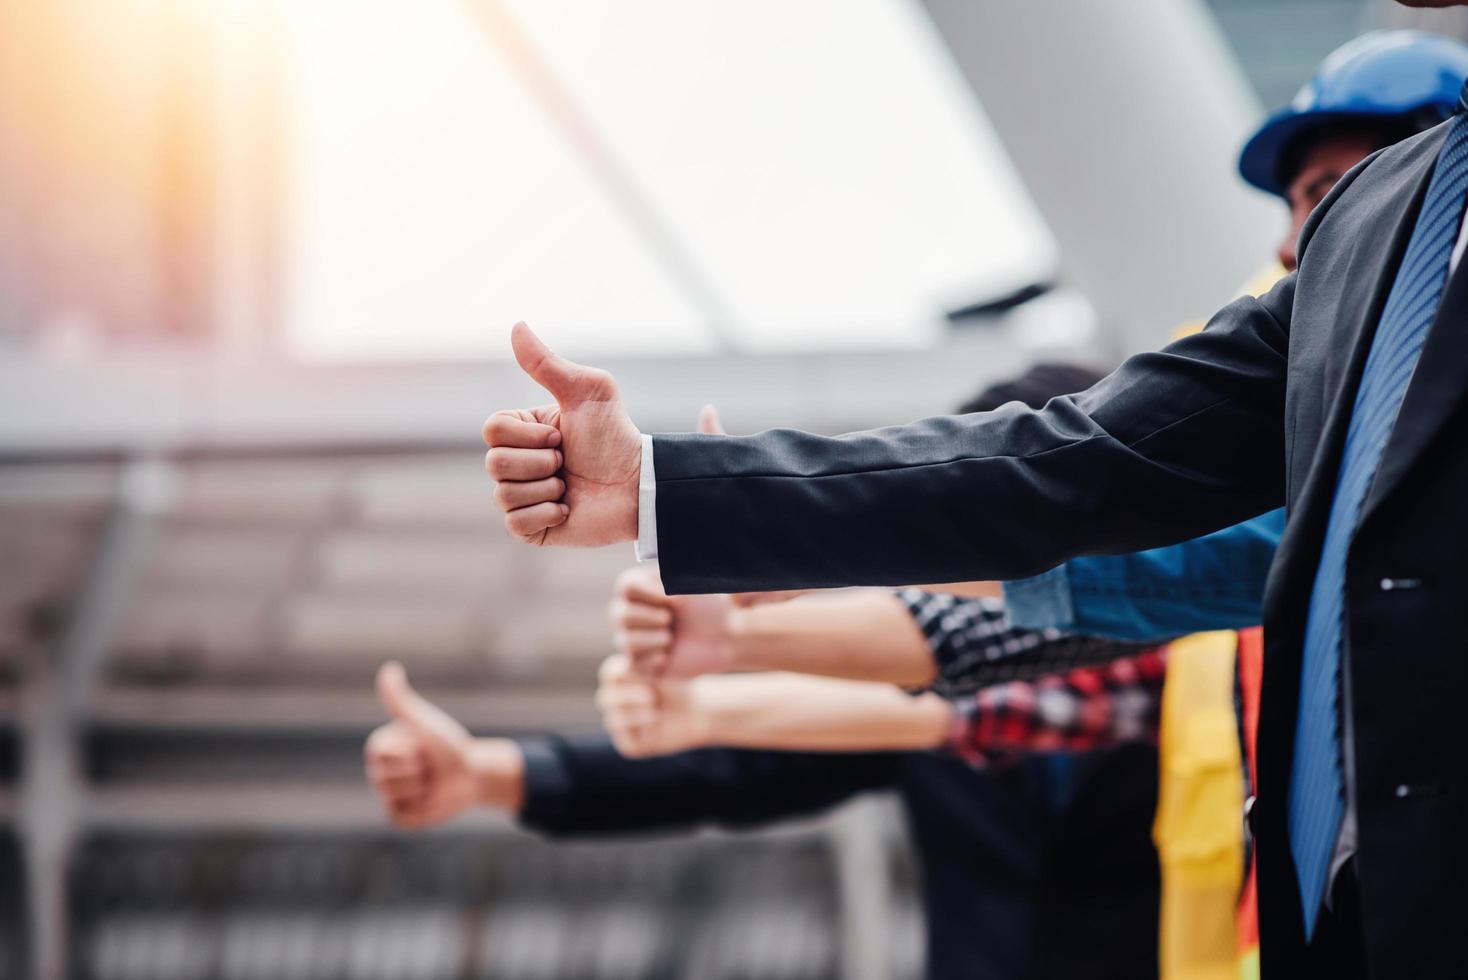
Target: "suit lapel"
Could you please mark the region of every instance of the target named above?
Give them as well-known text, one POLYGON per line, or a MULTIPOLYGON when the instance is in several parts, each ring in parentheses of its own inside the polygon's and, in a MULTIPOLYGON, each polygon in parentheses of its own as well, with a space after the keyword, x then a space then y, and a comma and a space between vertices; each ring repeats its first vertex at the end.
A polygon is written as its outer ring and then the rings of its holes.
POLYGON ((1468 281, 1464 259, 1447 284, 1439 309, 1428 335, 1383 456, 1379 471, 1367 500, 1362 518, 1363 524, 1401 482, 1404 477, 1427 450, 1436 436, 1461 405, 1468 384, 1468 281))
MULTIPOLYGON (((1327 266, 1324 275, 1362 283, 1358 289, 1344 288, 1336 306, 1336 326, 1322 360, 1292 366, 1291 383, 1323 384, 1322 400, 1329 408, 1314 442, 1296 446, 1294 452, 1312 452, 1313 460, 1300 487, 1292 495, 1290 518, 1280 552, 1289 562, 1288 574, 1275 575, 1276 582, 1295 586, 1271 597, 1272 619, 1294 622, 1297 610, 1300 633, 1304 628, 1304 615, 1334 496, 1342 454, 1356 395, 1376 329, 1414 226, 1432 169, 1438 143, 1431 140, 1431 150, 1419 159, 1405 160, 1374 195, 1375 213, 1364 214, 1351 236, 1357 241, 1380 243, 1378 251, 1361 253, 1362 259, 1341 270, 1327 266)), ((1298 432, 1296 438, 1311 439, 1309 432, 1298 432)))

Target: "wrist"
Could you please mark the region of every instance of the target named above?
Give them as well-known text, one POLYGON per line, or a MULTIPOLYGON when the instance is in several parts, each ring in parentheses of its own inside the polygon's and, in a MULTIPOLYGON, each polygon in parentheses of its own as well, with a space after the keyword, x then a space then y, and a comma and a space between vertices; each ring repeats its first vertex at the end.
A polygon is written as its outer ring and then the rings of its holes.
POLYGON ((692 749, 727 744, 727 707, 720 696, 721 685, 710 682, 718 679, 712 675, 705 675, 686 681, 686 747, 692 749))
POLYGON ((475 802, 480 805, 515 812, 523 808, 525 792, 525 766, 524 753, 515 741, 502 738, 476 738, 471 742, 468 752, 469 767, 473 777, 475 802))
POLYGON ((753 632, 750 614, 753 610, 731 605, 726 614, 724 626, 723 648, 728 672, 735 672, 759 669, 759 665, 751 657, 753 632))
POLYGON ((632 542, 640 548, 642 544, 640 516, 643 492, 640 483, 635 480, 618 494, 622 501, 619 507, 619 513, 614 531, 616 542, 632 542))
POLYGON ((924 748, 940 748, 949 742, 954 731, 957 715, 954 705, 946 699, 934 693, 928 692, 913 697, 916 706, 917 730, 920 746, 924 748))

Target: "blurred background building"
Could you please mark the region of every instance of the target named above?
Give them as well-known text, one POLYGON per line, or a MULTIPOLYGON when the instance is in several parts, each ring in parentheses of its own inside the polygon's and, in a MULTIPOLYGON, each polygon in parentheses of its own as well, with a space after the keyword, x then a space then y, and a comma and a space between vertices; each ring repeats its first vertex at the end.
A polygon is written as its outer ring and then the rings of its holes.
POLYGON ((411 840, 387 830, 360 778, 360 740, 380 718, 369 684, 378 662, 395 656, 476 731, 513 733, 592 724, 593 666, 608 649, 601 607, 627 552, 537 554, 500 533, 476 449, 482 416, 533 396, 504 359, 507 325, 523 316, 566 353, 614 368, 644 429, 688 428, 700 403, 716 401, 735 432, 777 423, 837 431, 929 415, 1043 354, 1109 364, 1222 303, 1268 254, 1284 215, 1233 177, 1234 151, 1264 105, 1283 103, 1322 55, 1365 27, 1411 22, 1468 37, 1462 16, 1408 12, 1384 0, 1025 0, 811 0, 801 3, 313 0, 54 0, 0 3, 0 978, 868 978, 917 976, 922 959, 911 867, 895 812, 878 801, 763 835, 549 847, 488 816, 411 840))

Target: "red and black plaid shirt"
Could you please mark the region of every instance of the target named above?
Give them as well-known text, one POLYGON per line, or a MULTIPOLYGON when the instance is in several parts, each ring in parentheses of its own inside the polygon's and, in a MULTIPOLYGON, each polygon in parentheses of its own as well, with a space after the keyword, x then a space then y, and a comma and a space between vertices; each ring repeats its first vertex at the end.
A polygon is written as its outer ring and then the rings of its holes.
POLYGON ((953 702, 957 713, 945 747, 976 767, 1012 762, 1025 754, 1041 752, 1083 752, 1135 741, 1156 742, 1167 657, 1166 647, 1159 647, 1101 664, 1078 667, 1031 681, 1014 681, 983 688, 953 702))

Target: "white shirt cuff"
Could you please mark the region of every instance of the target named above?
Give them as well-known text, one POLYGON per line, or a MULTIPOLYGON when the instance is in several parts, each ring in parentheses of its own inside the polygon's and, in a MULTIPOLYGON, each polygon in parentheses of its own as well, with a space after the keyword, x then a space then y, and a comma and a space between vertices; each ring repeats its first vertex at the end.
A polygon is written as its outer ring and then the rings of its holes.
POLYGON ((638 501, 638 535, 635 547, 637 561, 648 561, 657 559, 656 477, 654 467, 652 435, 643 434, 642 439, 642 449, 638 501))

